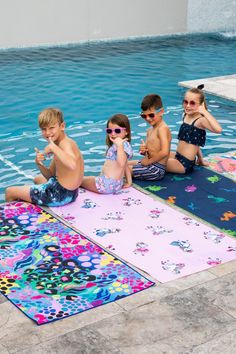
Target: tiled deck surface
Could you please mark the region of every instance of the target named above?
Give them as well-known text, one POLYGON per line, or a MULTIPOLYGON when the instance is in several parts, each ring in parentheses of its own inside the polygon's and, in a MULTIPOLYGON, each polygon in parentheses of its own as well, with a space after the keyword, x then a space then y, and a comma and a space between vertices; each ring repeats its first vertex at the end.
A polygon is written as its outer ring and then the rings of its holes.
MULTIPOLYGON (((75 353, 102 354, 125 353, 129 354, 188 353, 197 353, 232 354, 236 352, 236 260, 165 284, 159 284, 142 292, 126 298, 68 318, 49 324, 41 326, 36 325, 2 296, 0 294, 0 353, 35 354, 56 353, 71 354, 75 353)), ((220 96, 236 101, 236 75, 178 83, 183 86, 190 87, 196 86, 201 83, 205 83, 205 91, 220 96)))
POLYGON ((185 81, 177 83, 181 86, 189 88, 196 87, 201 84, 204 84, 204 91, 211 94, 231 100, 236 101, 236 74, 232 74, 234 75, 231 75, 216 77, 186 81, 185 81))

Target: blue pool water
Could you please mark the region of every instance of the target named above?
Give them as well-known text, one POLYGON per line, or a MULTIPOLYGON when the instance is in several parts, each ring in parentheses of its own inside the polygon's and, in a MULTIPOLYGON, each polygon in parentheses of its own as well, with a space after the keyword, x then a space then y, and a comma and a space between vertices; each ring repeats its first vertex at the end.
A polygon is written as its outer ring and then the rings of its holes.
MULTIPOLYGON (((42 150, 45 145, 37 126, 37 115, 43 109, 49 106, 56 106, 63 110, 67 125, 67 133, 78 142, 85 159, 86 174, 95 174, 99 172, 104 159, 105 145, 104 129, 106 120, 115 113, 124 113, 130 117, 132 129, 132 142, 137 158, 140 139, 145 135, 146 125, 139 117, 140 103, 144 95, 155 92, 162 96, 166 112, 165 119, 173 132, 172 150, 176 147, 176 137, 182 114, 181 102, 184 89, 176 85, 180 81, 231 74, 236 73, 236 38, 219 34, 204 35, 164 37, 73 45, 61 47, 8 50, 0 50, 0 140, 0 201, 3 201, 4 189, 9 185, 31 183, 31 177, 37 173, 34 162, 34 146, 42 150)), ((236 148, 235 142, 236 120, 236 104, 232 102, 208 95, 207 99, 209 109, 223 126, 223 134, 218 136, 208 132, 207 146, 203 149, 204 154, 229 151, 236 148)))

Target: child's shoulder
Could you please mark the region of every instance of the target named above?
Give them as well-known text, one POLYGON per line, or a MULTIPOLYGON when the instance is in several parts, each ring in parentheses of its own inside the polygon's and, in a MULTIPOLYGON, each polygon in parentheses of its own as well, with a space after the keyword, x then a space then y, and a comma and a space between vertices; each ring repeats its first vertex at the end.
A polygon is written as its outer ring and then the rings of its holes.
POLYGON ((78 149, 78 146, 76 142, 76 141, 71 138, 67 136, 65 136, 65 138, 61 140, 60 145, 61 148, 70 146, 73 147, 77 147, 78 149))
POLYGON ((128 156, 128 158, 131 158, 133 156, 133 152, 132 147, 130 142, 126 141, 124 143, 124 150, 128 156))
POLYGON ((128 141, 124 141, 124 144, 123 142, 124 146, 131 147, 131 143, 128 141))
POLYGON ((170 129, 166 122, 163 120, 161 126, 160 124, 159 130, 163 130, 170 131, 170 129))

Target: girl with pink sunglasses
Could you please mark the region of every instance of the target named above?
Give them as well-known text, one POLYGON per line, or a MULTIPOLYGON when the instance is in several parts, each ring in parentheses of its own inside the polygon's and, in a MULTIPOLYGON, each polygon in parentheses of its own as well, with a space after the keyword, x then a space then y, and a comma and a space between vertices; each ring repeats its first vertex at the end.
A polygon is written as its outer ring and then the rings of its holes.
POLYGON ((86 189, 101 194, 116 194, 123 188, 131 187, 132 181, 131 173, 127 163, 133 154, 130 143, 131 139, 131 130, 129 120, 127 116, 122 114, 116 114, 108 120, 106 130, 106 141, 108 148, 106 154, 106 158, 100 175, 96 177, 94 176, 88 176, 84 177, 81 186, 86 189), (126 179, 126 183, 124 183, 124 176, 126 179))
MULTIPOLYGON (((176 152, 171 152, 166 167, 167 172, 178 173, 183 173, 187 174, 193 171, 194 166, 196 163, 200 165, 207 165, 203 159, 203 156, 200 147, 204 147, 206 140, 206 130, 219 134, 222 132, 222 128, 215 118, 210 113, 207 108, 204 92, 199 88, 192 88, 186 92, 183 102, 184 113, 183 118, 183 122, 179 129, 178 138, 179 142, 178 143, 176 152)), ((198 87, 205 87, 202 85, 198 87)))

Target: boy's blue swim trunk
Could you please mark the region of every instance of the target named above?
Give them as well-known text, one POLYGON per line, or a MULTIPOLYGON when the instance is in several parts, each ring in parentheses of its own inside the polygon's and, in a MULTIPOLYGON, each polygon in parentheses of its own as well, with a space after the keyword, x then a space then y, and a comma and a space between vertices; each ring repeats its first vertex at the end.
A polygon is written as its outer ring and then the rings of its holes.
POLYGON ((162 180, 165 174, 165 166, 157 162, 146 166, 144 166, 140 163, 142 162, 140 161, 135 165, 133 166, 132 171, 132 177, 141 180, 162 180))
POLYGON ((71 202, 75 201, 78 195, 78 189, 76 189, 72 191, 65 188, 59 184, 59 183, 55 177, 51 177, 47 182, 48 183, 43 184, 33 185, 30 189, 30 195, 32 202, 33 203, 39 205, 43 205, 51 207, 60 206, 67 204, 71 202))

